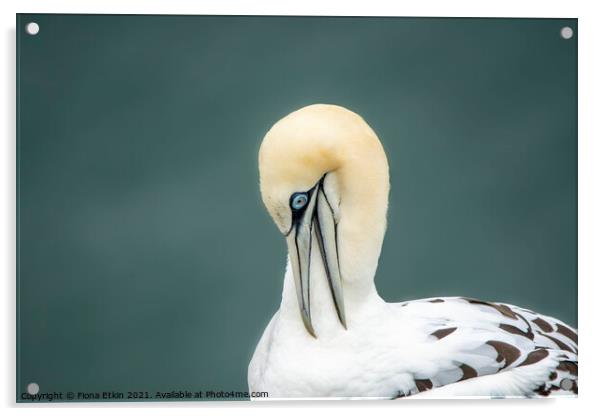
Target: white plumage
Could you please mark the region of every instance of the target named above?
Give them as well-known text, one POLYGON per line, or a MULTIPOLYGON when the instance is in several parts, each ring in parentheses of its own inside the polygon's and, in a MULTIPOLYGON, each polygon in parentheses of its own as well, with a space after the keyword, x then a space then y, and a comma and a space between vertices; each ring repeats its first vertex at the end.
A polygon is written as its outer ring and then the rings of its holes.
POLYGON ((316 105, 300 110, 279 122, 267 135, 260 152, 260 168, 263 201, 289 243, 289 257, 280 308, 264 332, 249 366, 249 390, 268 392, 270 398, 384 398, 449 396, 476 397, 526 397, 577 393, 577 332, 560 321, 516 306, 457 297, 435 298, 390 304, 383 301, 375 290, 373 279, 384 233, 389 169, 382 174, 386 159, 376 136, 362 119, 341 107, 316 105), (287 202, 304 190, 306 207, 298 210, 287 202), (292 154, 284 154, 290 143, 292 154), (337 160, 329 166, 329 158, 337 160))

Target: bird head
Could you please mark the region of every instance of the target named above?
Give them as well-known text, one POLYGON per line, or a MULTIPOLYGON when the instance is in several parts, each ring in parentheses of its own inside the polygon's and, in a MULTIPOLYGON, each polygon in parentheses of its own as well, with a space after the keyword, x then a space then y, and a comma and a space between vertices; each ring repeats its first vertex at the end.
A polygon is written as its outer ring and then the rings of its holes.
MULTIPOLYGON (((319 249, 335 307, 341 324, 347 328, 343 291, 345 276, 342 272, 340 254, 341 235, 339 228, 341 220, 348 214, 351 227, 360 230, 370 226, 371 219, 382 217, 382 232, 379 238, 382 244, 388 189, 388 165, 381 145, 375 133, 360 116, 342 107, 331 105, 316 104, 297 110, 277 122, 264 137, 259 153, 260 188, 263 202, 278 228, 286 239, 301 316, 306 329, 311 335, 316 336, 311 320, 310 297, 310 258, 312 249, 319 249)), ((353 241, 348 241, 349 246, 353 246, 353 241)))

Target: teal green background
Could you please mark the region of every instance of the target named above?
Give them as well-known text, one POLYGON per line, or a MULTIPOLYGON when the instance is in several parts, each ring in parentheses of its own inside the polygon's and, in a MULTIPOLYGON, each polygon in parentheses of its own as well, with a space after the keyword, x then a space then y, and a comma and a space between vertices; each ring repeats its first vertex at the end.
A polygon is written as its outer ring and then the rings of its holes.
POLYGON ((45 15, 17 15, 18 107, 18 325, 17 400, 29 382, 38 382, 42 392, 68 392, 206 390, 246 391, 246 367, 263 329, 279 305, 286 252, 284 241, 262 206, 258 190, 257 151, 263 135, 281 116, 310 103, 335 103, 359 112, 378 133, 388 154, 392 184, 388 228, 376 281, 380 294, 389 302, 423 297, 461 295, 516 304, 577 324, 577 19, 492 19, 45 15), (38 36, 26 35, 24 25, 33 20, 41 25, 38 36), (576 31, 572 40, 561 39, 560 28, 569 25, 576 31))

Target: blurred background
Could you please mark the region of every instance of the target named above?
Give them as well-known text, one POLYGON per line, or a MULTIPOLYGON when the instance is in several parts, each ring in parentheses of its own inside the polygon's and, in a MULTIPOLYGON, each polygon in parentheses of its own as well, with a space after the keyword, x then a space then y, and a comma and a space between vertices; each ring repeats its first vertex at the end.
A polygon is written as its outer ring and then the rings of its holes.
POLYGON ((340 104, 362 115, 380 137, 389 158, 391 181, 389 225, 375 283, 386 301, 460 295, 515 304, 577 324, 577 19, 354 18, 179 16, 19 15, 17 21, 18 99, 18 400, 29 382, 39 383, 41 392, 163 391, 180 390, 246 391, 247 366, 260 335, 279 305, 286 254, 285 242, 262 206, 258 188, 257 153, 261 139, 274 122, 292 111, 312 103, 340 104), (35 37, 24 32, 25 24, 36 21, 40 30, 35 37), (559 36, 565 25, 574 29, 571 40, 559 36))

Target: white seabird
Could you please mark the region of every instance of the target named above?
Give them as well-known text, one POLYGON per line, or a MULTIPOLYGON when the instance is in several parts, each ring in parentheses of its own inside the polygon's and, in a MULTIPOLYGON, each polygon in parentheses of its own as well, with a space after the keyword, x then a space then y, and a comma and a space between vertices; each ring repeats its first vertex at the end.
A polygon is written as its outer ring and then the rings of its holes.
POLYGON ((577 393, 577 332, 559 320, 511 305, 459 297, 425 299, 402 303, 387 303, 377 294, 374 279, 385 231, 389 188, 388 164, 382 145, 374 132, 360 116, 341 107, 330 105, 312 105, 296 111, 277 122, 265 136, 259 154, 260 185, 263 202, 278 227, 286 238, 289 253, 280 307, 265 330, 249 366, 248 379, 250 392, 267 392, 270 398, 394 398, 412 396, 527 397, 577 393))

